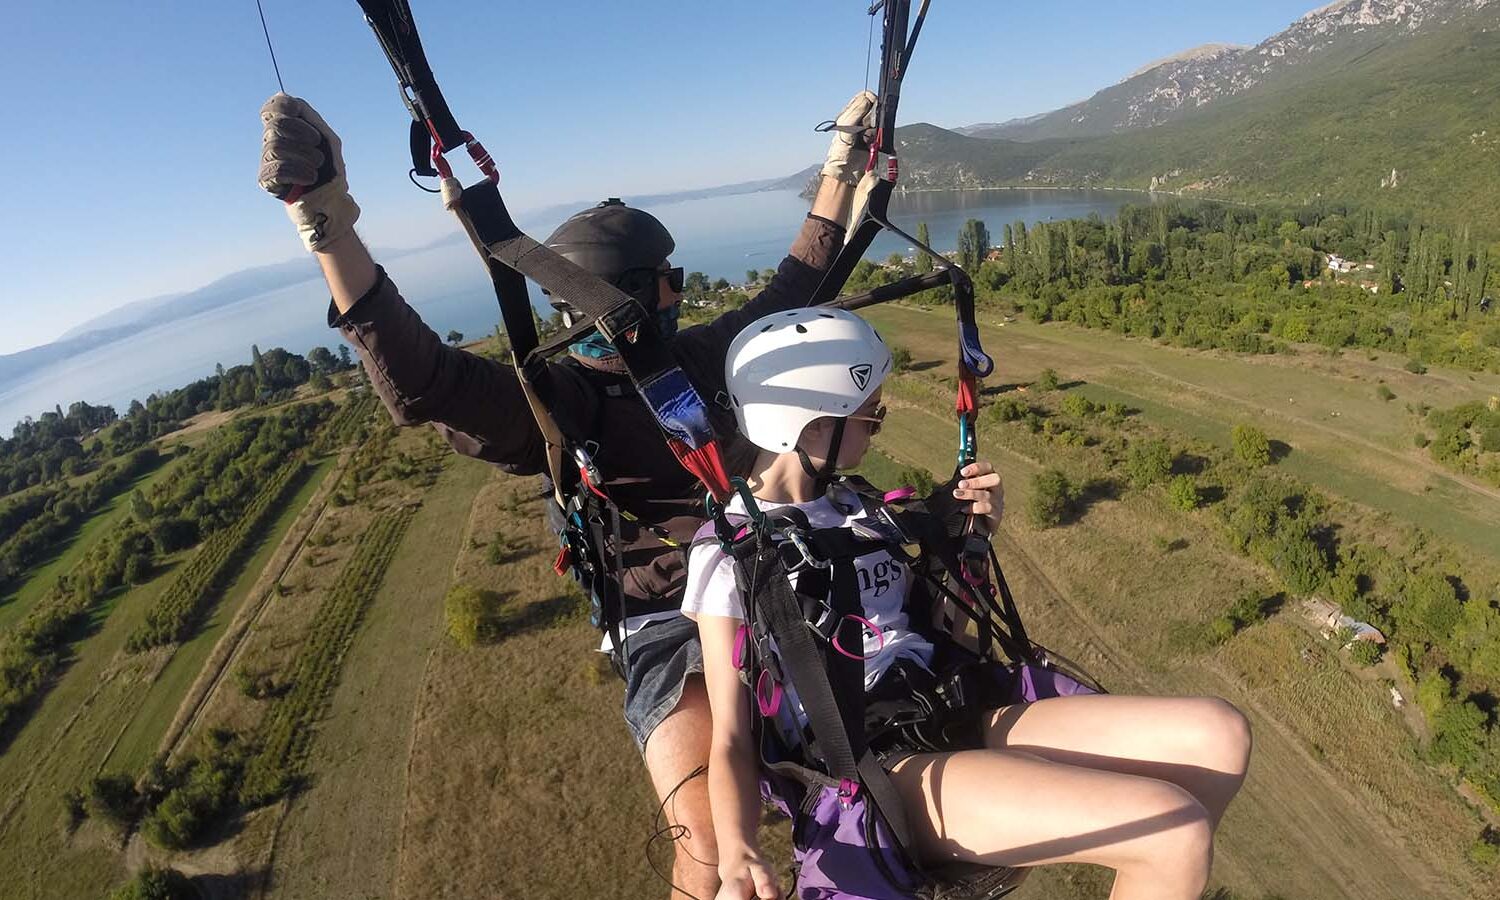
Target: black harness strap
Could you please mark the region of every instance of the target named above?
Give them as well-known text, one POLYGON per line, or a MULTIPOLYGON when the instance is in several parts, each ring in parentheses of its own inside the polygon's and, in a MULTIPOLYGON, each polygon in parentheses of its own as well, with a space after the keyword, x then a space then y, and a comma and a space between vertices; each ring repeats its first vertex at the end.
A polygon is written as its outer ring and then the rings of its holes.
MULTIPOLYGON (((805 620, 779 552, 759 554, 763 582, 754 600, 757 616, 775 639, 786 680, 795 686, 814 736, 813 752, 823 761, 829 777, 863 786, 872 802, 903 846, 911 846, 911 831, 900 799, 889 777, 864 742, 864 706, 863 661, 854 662, 858 669, 856 688, 844 691, 845 702, 841 704, 834 692, 834 679, 844 682, 851 678, 849 669, 830 671, 825 663, 828 655, 819 646, 805 620)), ((852 563, 834 571, 833 597, 852 595, 855 605, 860 601, 852 563)))

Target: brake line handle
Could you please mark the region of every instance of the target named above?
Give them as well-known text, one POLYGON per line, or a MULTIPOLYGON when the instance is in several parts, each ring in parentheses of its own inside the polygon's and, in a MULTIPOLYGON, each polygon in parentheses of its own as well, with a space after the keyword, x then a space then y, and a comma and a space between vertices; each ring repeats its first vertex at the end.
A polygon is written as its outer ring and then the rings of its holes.
POLYGON ((338 174, 334 164, 334 157, 332 148, 326 136, 320 135, 320 140, 317 146, 318 151, 322 154, 323 159, 318 169, 315 181, 310 185, 291 185, 285 190, 275 195, 289 206, 295 204, 307 193, 331 182, 338 174))

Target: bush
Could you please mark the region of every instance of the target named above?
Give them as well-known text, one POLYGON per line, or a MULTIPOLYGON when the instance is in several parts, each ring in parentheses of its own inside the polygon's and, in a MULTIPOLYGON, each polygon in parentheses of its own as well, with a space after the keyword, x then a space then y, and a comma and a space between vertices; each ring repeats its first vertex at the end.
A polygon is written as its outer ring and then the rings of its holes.
POLYGON ((1131 484, 1138 489, 1143 489, 1170 477, 1172 462, 1172 453, 1168 444, 1161 440, 1148 440, 1131 445, 1125 464, 1127 475, 1131 484))
POLYGON ((1424 374, 1428 371, 1426 367, 1418 358, 1411 358, 1406 361, 1404 367, 1406 371, 1416 374, 1424 374))
POLYGON ((1097 412, 1100 408, 1084 396, 1077 394, 1069 394, 1062 400, 1061 409, 1067 415, 1077 418, 1086 418, 1097 412))
POLYGON ((226 730, 215 730, 210 737, 212 744, 203 755, 173 767, 158 766, 156 774, 149 780, 156 782, 151 792, 161 797, 141 823, 141 832, 148 842, 163 849, 182 850, 201 843, 204 837, 235 805, 247 747, 239 741, 234 733, 226 730))
POLYGON ((1241 423, 1233 427, 1231 437, 1234 455, 1243 462, 1253 466, 1265 466, 1271 462, 1272 458, 1269 440, 1262 430, 1254 426, 1241 423))
POLYGON ((1208 627, 1208 634, 1213 645, 1223 644, 1231 639, 1239 629, 1232 617, 1225 615, 1215 619, 1208 627))
POLYGON ((909 368, 912 362, 912 355, 909 349, 903 346, 892 343, 889 347, 892 358, 892 372, 904 372, 909 368))
POLYGON ((1380 384, 1376 390, 1376 394, 1379 399, 1388 402, 1393 400, 1396 396, 1390 388, 1384 384, 1380 384))
POLYGON ((278 691, 278 686, 270 673, 253 671, 243 668, 238 668, 234 674, 235 684, 242 694, 248 698, 258 700, 274 696, 278 691))
POLYGON ((1438 716, 1434 725, 1435 737, 1431 748, 1433 757, 1438 762, 1451 764, 1462 770, 1469 768, 1478 760, 1481 751, 1487 716, 1474 702, 1467 700, 1461 703, 1448 704, 1438 716))
POLYGON ((505 562, 508 546, 508 541, 503 534, 497 532, 494 538, 490 541, 486 550, 486 561, 491 565, 499 565, 505 562))
POLYGON ((1195 480, 1191 475, 1183 474, 1171 479, 1167 491, 1169 502, 1175 507, 1182 510, 1193 510, 1199 506, 1200 499, 1195 480))
POLYGON ((1030 411, 1029 407, 1019 399, 1007 396, 997 400, 990 406, 989 417, 1002 422, 1010 422, 1022 420, 1030 411))
POLYGON ((1291 523, 1277 533, 1272 550, 1272 563, 1285 582, 1289 590, 1296 594, 1309 595, 1321 589, 1327 581, 1330 565, 1325 551, 1304 527, 1298 527, 1298 523, 1291 523))
POLYGON ((128 774, 99 775, 91 781, 85 795, 84 805, 90 817, 107 824, 122 832, 128 830, 139 814, 139 796, 136 791, 134 781, 128 774))
POLYGON ((911 486, 916 492, 916 497, 925 497, 930 495, 937 487, 935 480, 929 471, 924 468, 916 467, 908 467, 901 470, 897 476, 897 486, 911 486))
POLYGON ((1028 503, 1028 515, 1034 525, 1043 528, 1053 527, 1062 524, 1067 518, 1072 509, 1074 498, 1074 489, 1064 473, 1057 470, 1046 470, 1033 477, 1032 494, 1028 503))
POLYGON ((1057 372, 1050 368, 1043 370, 1035 383, 1035 387, 1042 391, 1056 391, 1061 383, 1057 372))
POLYGON ((115 891, 111 896, 111 900, 195 900, 200 895, 185 875, 171 868, 158 868, 148 865, 128 883, 115 891))
POLYGON ((1413 442, 1418 449, 1425 449, 1431 442, 1429 437, 1424 433, 1419 432, 1414 435, 1413 442))
POLYGON ((1484 868, 1494 868, 1500 861, 1500 835, 1491 829, 1486 829, 1485 833, 1481 834, 1472 845, 1468 854, 1471 861, 1484 868))
POLYGON ((1438 670, 1429 670, 1421 675, 1417 682, 1416 699, 1418 704, 1430 721, 1435 720, 1446 706, 1451 695, 1452 687, 1447 678, 1438 670))
POLYGON ((1372 641, 1364 640, 1355 640, 1350 648, 1350 658, 1354 663, 1363 667, 1373 666, 1378 662, 1381 656, 1380 645, 1372 641))
POLYGON ((445 599, 445 615, 448 632, 455 642, 466 648, 485 643, 491 643, 500 636, 502 621, 502 598, 498 593, 461 584, 451 588, 445 599))

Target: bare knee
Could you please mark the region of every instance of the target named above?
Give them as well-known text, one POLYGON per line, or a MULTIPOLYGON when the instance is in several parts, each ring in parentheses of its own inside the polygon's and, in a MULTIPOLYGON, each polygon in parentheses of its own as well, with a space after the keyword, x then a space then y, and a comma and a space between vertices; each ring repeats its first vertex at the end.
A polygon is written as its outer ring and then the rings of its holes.
POLYGON ((1140 821, 1149 826, 1138 840, 1130 842, 1129 863, 1131 867, 1176 881, 1185 878, 1190 880, 1200 875, 1206 881, 1212 860, 1213 826, 1211 814, 1193 794, 1178 786, 1164 781, 1157 781, 1143 793, 1140 821))
POLYGON ((1202 755, 1201 764, 1227 774, 1243 775, 1247 770, 1253 740, 1249 720, 1234 705, 1220 698, 1205 697, 1197 699, 1194 718, 1197 725, 1195 733, 1202 755))

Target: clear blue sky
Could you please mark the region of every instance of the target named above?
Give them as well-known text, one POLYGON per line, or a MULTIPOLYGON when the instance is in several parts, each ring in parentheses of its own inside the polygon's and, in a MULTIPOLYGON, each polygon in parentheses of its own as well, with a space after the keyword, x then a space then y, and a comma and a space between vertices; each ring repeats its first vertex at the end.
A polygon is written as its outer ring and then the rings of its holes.
MULTIPOLYGON (((161 3, 148 0, 19 0, 8 5, 0 48, 10 79, 10 115, 0 137, 0 170, 6 174, 0 218, 0 354, 45 342, 87 318, 134 299, 197 287, 227 272, 294 256, 301 247, 280 209, 256 187, 260 104, 277 88, 253 0, 161 3)), ((515 209, 785 175, 821 158, 826 140, 810 131, 864 84, 868 0, 766 0, 756 3, 697 0, 546 0, 411 0, 431 60, 457 117, 500 159, 507 196, 515 209)), ((903 93, 902 121, 955 126, 1042 112, 1085 97, 1151 60, 1206 42, 1254 43, 1280 30, 1320 0, 1257 0, 1253 3, 1162 0, 1054 3, 936 0, 903 93)), ((341 134, 365 238, 374 246, 408 246, 443 236, 453 226, 438 204, 406 182, 406 117, 388 67, 353 0, 263 0, 288 92, 310 99, 341 134)))

